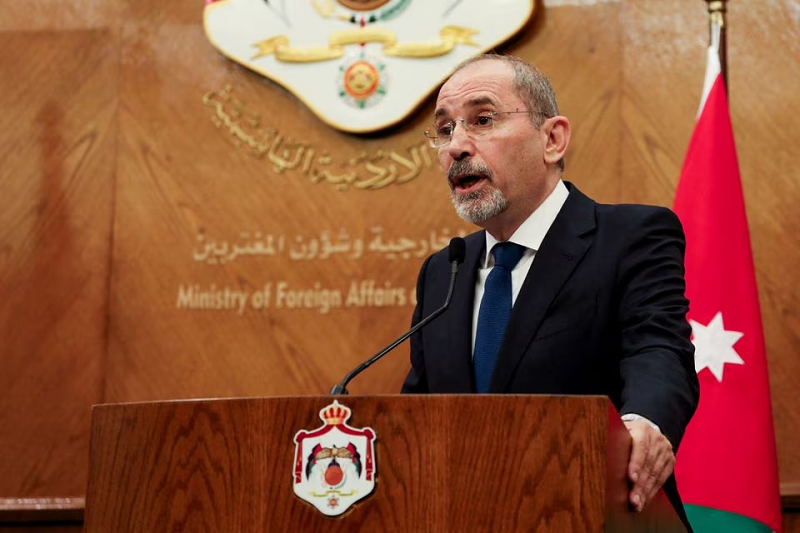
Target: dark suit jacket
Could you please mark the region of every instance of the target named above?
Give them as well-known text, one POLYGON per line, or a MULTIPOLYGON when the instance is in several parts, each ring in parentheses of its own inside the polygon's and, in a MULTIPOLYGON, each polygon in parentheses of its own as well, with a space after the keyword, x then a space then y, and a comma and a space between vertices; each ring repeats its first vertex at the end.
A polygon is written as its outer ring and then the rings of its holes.
MULTIPOLYGON (((494 393, 606 394, 621 413, 638 413, 657 424, 676 450, 697 404, 699 392, 688 323, 683 261, 685 240, 679 219, 667 208, 637 205, 605 205, 596 203, 567 182, 570 193, 536 255, 513 308, 489 390, 494 393)), ((477 271, 486 246, 484 231, 466 237, 466 258, 460 269, 449 310, 411 338, 411 370, 402 388, 405 393, 474 393, 471 328, 477 271)), ((414 324, 442 305, 446 296, 450 270, 446 249, 427 258, 419 274, 414 324)))

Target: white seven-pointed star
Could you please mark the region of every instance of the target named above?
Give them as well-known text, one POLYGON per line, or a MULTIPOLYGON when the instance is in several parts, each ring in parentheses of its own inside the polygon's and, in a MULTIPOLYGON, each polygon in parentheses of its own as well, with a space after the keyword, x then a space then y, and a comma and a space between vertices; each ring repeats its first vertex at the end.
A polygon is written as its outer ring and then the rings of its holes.
POLYGON ((698 373, 704 368, 708 368, 720 383, 722 381, 724 365, 725 363, 736 364, 744 364, 743 360, 732 346, 745 334, 734 331, 726 331, 724 327, 722 313, 718 312, 706 326, 690 319, 693 336, 692 342, 695 346, 695 366, 698 373))

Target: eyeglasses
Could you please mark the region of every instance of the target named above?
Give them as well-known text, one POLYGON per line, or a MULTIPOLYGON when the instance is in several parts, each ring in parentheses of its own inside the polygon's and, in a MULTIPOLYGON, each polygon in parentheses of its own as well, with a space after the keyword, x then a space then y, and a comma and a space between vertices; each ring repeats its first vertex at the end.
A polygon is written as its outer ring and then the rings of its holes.
POLYGON ((429 145, 433 148, 440 148, 446 146, 451 142, 457 122, 461 122, 465 133, 474 138, 483 137, 491 134, 495 127, 496 118, 498 115, 515 114, 536 114, 546 116, 546 114, 540 111, 520 110, 512 111, 500 111, 480 112, 458 119, 437 122, 430 128, 423 132, 429 141, 429 145))

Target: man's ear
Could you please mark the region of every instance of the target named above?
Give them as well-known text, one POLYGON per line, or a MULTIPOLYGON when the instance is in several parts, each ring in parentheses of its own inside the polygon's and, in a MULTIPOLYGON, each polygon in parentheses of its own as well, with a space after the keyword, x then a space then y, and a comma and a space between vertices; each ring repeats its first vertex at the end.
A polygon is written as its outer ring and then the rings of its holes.
POLYGON ((570 141, 571 128, 569 120, 563 116, 556 116, 546 120, 542 127, 542 131, 547 135, 544 146, 544 159, 547 164, 554 164, 558 161, 563 158, 570 141))

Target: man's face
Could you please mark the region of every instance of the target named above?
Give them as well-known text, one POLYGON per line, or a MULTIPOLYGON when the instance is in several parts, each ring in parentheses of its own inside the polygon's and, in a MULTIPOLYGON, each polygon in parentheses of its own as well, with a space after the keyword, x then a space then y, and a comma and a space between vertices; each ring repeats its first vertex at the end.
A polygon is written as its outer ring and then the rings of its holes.
POLYGON ((438 150, 439 161, 448 178, 453 202, 459 215, 467 220, 490 230, 508 228, 512 231, 540 204, 549 191, 545 182, 547 170, 543 155, 543 147, 547 137, 533 125, 530 115, 523 113, 498 115, 494 117, 494 129, 484 136, 472 136, 465 132, 464 123, 459 119, 484 115, 494 111, 528 111, 528 105, 520 97, 514 87, 514 74, 511 66, 499 60, 484 60, 469 65, 458 72, 444 84, 437 99, 436 122, 457 120, 451 142, 438 150))

